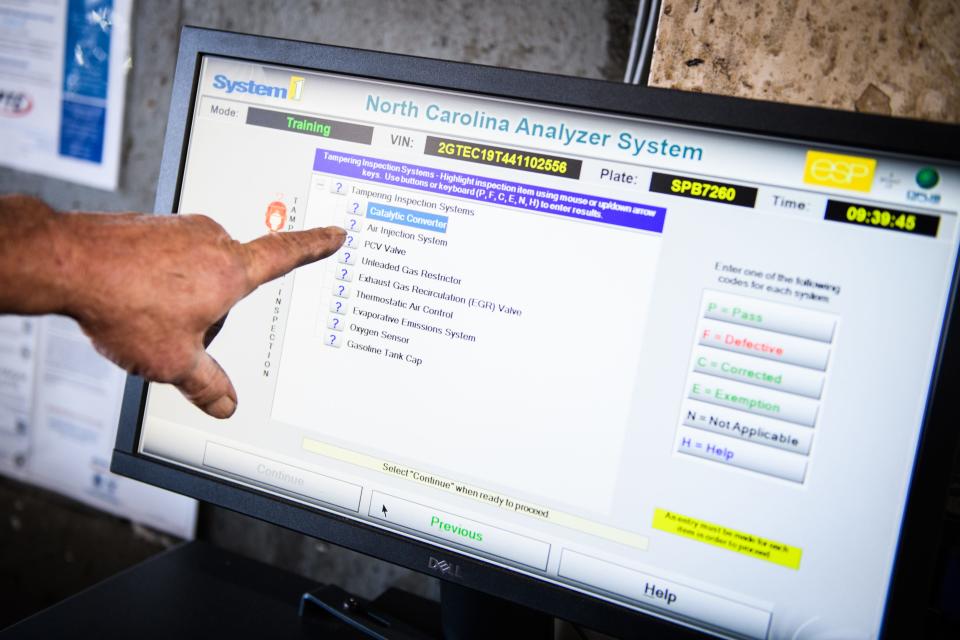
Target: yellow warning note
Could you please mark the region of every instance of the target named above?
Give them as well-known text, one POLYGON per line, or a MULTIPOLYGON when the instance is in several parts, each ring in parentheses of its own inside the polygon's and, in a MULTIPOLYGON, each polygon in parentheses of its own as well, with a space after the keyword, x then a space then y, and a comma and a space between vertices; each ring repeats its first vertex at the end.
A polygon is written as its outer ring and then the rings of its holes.
POLYGON ((793 569, 799 568, 802 553, 802 549, 779 542, 673 512, 657 508, 654 513, 653 528, 702 542, 793 569))

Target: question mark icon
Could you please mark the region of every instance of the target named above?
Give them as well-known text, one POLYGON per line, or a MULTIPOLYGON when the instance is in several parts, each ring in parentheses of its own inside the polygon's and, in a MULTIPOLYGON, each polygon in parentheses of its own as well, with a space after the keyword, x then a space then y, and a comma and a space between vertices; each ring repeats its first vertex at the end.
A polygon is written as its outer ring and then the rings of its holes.
POLYGON ((337 187, 336 191, 339 193, 341 190, 342 192, 342 184, 341 182, 337 182, 337 187))
POLYGON ((335 343, 336 341, 336 334, 330 334, 330 343, 331 345, 335 343))
POLYGON ((336 311, 339 313, 341 310, 342 304, 340 301, 336 301, 336 311))
POLYGON ((339 295, 343 295, 345 287, 343 286, 345 285, 339 285, 339 295))
POLYGON ((351 254, 350 252, 345 252, 345 262, 349 263, 351 254))
POLYGON ((355 229, 356 225, 356 220, 351 218, 350 225, 351 230, 355 229))
POLYGON ((352 235, 348 235, 346 245, 350 247, 352 247, 353 246, 354 238, 352 235))
POLYGON ((337 328, 339 323, 339 319, 338 318, 334 318, 333 321, 333 325, 335 330, 337 328))
POLYGON ((341 270, 341 278, 346 278, 347 274, 347 269, 343 268, 341 270))
POLYGON ((354 202, 353 205, 353 213, 356 214, 358 209, 359 204, 356 202, 354 202))

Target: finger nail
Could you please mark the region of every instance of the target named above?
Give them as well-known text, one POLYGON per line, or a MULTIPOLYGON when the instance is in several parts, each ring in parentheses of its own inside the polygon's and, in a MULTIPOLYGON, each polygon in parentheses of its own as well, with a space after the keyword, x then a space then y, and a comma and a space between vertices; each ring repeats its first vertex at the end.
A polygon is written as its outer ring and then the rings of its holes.
POLYGON ((205 407, 206 412, 213 416, 220 419, 229 418, 235 412, 237 405, 236 401, 225 395, 205 407))
POLYGON ((346 230, 338 226, 329 226, 328 229, 338 233, 344 238, 345 238, 347 234, 346 230))

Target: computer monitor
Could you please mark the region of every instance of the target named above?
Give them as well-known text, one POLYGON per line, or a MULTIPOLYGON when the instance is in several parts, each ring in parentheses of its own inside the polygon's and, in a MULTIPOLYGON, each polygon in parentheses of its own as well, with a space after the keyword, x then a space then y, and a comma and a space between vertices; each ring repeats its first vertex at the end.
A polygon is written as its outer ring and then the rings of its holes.
POLYGON ((210 349, 239 390, 239 410, 226 422, 205 416, 171 387, 129 378, 113 464, 115 471, 617 635, 684 630, 744 638, 871 637, 915 625, 929 598, 947 473, 956 442, 956 392, 944 382, 956 370, 958 333, 954 319, 960 191, 956 127, 653 89, 187 28, 182 35, 156 204, 157 212, 203 212, 243 242, 265 234, 337 224, 349 232, 338 254, 261 287, 234 307, 210 349))

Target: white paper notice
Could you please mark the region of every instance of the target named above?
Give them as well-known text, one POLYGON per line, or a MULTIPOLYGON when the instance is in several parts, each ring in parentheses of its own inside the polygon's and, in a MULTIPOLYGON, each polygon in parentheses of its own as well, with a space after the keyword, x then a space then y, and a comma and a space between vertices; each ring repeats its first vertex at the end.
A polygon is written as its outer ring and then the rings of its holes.
POLYGON ((132 0, 0 0, 0 138, 3 142, 0 164, 110 190, 117 188, 126 76, 129 53, 132 0))
MULTIPOLYGON (((0 323, 0 357, 0 389, 11 388, 18 392, 0 395, 0 406, 14 407, 6 411, 12 416, 23 416, 28 444, 21 443, 15 451, 27 450, 19 462, 14 458, 10 475, 66 495, 95 507, 185 538, 193 538, 196 518, 196 501, 161 489, 109 473, 109 465, 115 439, 126 374, 97 353, 75 322, 59 315, 34 320, 33 343, 29 370, 32 366, 32 408, 22 411, 30 375, 15 368, 24 360, 18 341, 29 342, 16 333, 18 323, 23 324, 23 318, 6 317, 0 323), (19 386, 3 382, 8 379, 20 382, 19 386)), ((7 472, 6 465, 0 464, 0 471, 7 472)), ((7 441, 4 435, 0 447, 7 441)))
POLYGON ((34 393, 35 356, 37 341, 37 319, 15 316, 0 316, 0 472, 22 478, 30 444, 30 430, 34 393))

